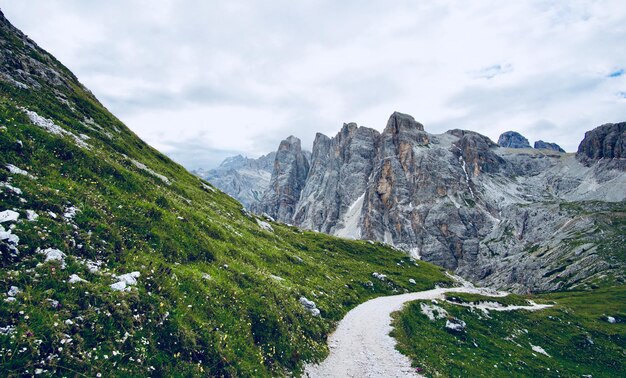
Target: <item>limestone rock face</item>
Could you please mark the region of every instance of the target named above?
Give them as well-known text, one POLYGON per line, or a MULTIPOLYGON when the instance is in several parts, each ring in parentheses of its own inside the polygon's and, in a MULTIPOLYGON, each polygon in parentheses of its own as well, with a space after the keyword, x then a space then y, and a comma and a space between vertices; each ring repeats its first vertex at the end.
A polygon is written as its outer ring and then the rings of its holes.
POLYGON ((321 134, 317 135, 313 147, 309 175, 295 213, 294 223, 310 229, 350 237, 359 238, 361 233, 353 227, 358 223, 359 212, 357 208, 362 202, 369 178, 376 161, 378 146, 380 142, 380 133, 375 130, 364 127, 359 127, 354 123, 344 124, 339 133, 331 139, 321 134), (341 221, 340 217, 347 212, 351 207, 353 218, 341 221))
POLYGON ((602 159, 626 159, 626 122, 611 124, 605 124, 587 132, 583 140, 580 144, 578 149, 577 156, 583 161, 587 162, 602 159))
POLYGON ((280 221, 287 222, 291 221, 302 190, 304 187, 308 174, 309 168, 309 162, 304 152, 302 151, 300 139, 291 136, 281 142, 275 156, 273 170, 268 190, 264 194, 260 202, 253 205, 252 210, 258 212, 267 214, 280 221))
POLYGON ((623 278, 625 267, 612 262, 597 251, 608 240, 617 245, 623 244, 623 232, 602 221, 608 213, 623 218, 623 204, 626 199, 626 173, 610 164, 622 156, 623 126, 604 126, 584 139, 578 157, 543 148, 531 149, 526 139, 515 133, 499 139, 504 148, 477 132, 455 129, 439 135, 430 134, 410 116, 396 112, 391 115, 383 132, 348 123, 332 138, 318 133, 313 146, 310 168, 306 177, 287 163, 287 159, 298 159, 294 148, 281 145, 270 188, 263 199, 264 211, 286 223, 342 237, 371 240, 390 244, 417 258, 438 264, 481 284, 518 291, 551 290, 579 285, 603 274, 615 274, 623 278), (592 157, 606 159, 589 166, 582 163, 592 157), (280 149, 291 152, 283 156, 280 149))
POLYGON ((534 142, 534 148, 537 149, 546 149, 555 151, 563 153, 565 152, 558 144, 554 143, 545 142, 541 140, 534 142))
POLYGON ((517 148, 521 149, 532 148, 529 143, 528 139, 523 136, 517 132, 513 131, 508 131, 502 134, 501 134, 498 140, 498 145, 502 147, 509 148, 517 148))

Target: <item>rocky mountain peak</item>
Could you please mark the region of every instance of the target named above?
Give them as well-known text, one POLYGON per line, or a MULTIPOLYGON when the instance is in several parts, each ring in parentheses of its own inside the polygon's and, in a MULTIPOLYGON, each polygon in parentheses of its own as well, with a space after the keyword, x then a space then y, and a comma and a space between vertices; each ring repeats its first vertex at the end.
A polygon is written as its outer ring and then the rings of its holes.
POLYGON ((416 121, 413 117, 407 114, 402 113, 395 111, 390 117, 387 123, 384 133, 388 133, 395 134, 405 131, 411 131, 415 130, 424 131, 424 126, 416 121))
POLYGON ((462 160, 466 165, 465 169, 469 175, 476 177, 482 172, 494 173, 498 171, 501 166, 506 162, 492 150, 498 146, 487 137, 475 132, 459 130, 453 130, 448 132, 453 135, 461 137, 454 145, 457 148, 453 150, 462 160))
POLYGON ((534 148, 537 149, 546 149, 555 151, 563 153, 565 152, 559 145, 555 143, 545 142, 541 140, 534 142, 534 148))
POLYGON ((523 136, 519 133, 514 131, 507 131, 500 135, 498 140, 498 144, 502 147, 509 148, 516 148, 521 149, 528 148, 532 148, 529 143, 528 139, 523 136))
POLYGON ((260 202, 252 206, 253 210, 260 213, 266 213, 279 220, 286 222, 290 222, 293 216, 295 209, 309 172, 309 161, 306 153, 302 151, 300 139, 294 136, 290 136, 279 143, 279 147, 275 157, 273 170, 268 190, 264 194, 260 202))
POLYGON ((301 140, 298 138, 292 135, 291 135, 285 139, 281 142, 279 146, 279 150, 282 149, 301 149, 301 140))
POLYGON ((343 134, 350 134, 357 130, 358 129, 358 125, 356 123, 352 122, 348 123, 344 123, 341 132, 343 134))
MULTIPOLYGON (((577 157, 582 161, 587 162, 591 160, 608 159, 626 159, 626 121, 619 123, 611 123, 602 125, 590 131, 586 132, 583 140, 580 144, 577 153, 577 157)), ((626 167, 626 164, 621 165, 626 167)))

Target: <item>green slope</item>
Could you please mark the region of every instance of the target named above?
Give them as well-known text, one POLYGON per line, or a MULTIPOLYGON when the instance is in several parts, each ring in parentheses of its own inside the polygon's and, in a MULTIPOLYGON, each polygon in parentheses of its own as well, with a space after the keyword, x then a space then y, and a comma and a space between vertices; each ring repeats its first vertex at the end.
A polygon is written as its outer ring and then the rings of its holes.
MULTIPOLYGON (((394 335, 399 341, 398 349, 412 358, 415 367, 428 376, 455 377, 578 377, 585 376, 613 378, 626 376, 626 286, 617 286, 588 291, 563 292, 535 295, 532 300, 542 303, 553 303, 554 307, 537 311, 485 312, 478 309, 473 309, 446 302, 437 303, 448 315, 440 319, 430 320, 422 311, 422 303, 433 305, 429 302, 414 302, 394 316, 394 335), (452 318, 459 319, 466 323, 465 331, 453 332, 446 329, 446 321, 452 318), (542 348, 548 355, 533 350, 533 346, 542 348)), ((449 294, 447 298, 457 302, 495 301, 493 298, 462 294, 449 294)), ((511 298, 506 297, 498 300, 504 305, 520 305, 524 298, 517 296, 511 298)))
POLYGON ((404 254, 379 244, 342 240, 270 222, 270 230, 261 220, 242 210, 241 204, 206 184, 140 140, 96 100, 65 67, 10 25, 0 13, 0 212, 19 215, 18 220, 0 223, 4 237, 0 244, 0 376, 19 376, 37 373, 70 376, 147 376, 209 375, 214 376, 277 376, 300 371, 303 361, 321 359, 327 352, 326 335, 350 308, 372 297, 450 284, 440 268, 426 263, 413 264, 404 254), (115 276, 139 271, 136 285, 127 276, 128 291, 116 291, 110 286, 121 280, 115 276), (322 316, 313 316, 299 301, 302 296, 314 301, 322 316), (46 249, 57 249, 65 255, 62 260, 46 261, 46 249), (371 277, 374 271, 388 275, 386 282, 371 277), (73 274, 86 281, 68 283, 73 274), (37 220, 27 220, 32 211, 38 215, 37 220))

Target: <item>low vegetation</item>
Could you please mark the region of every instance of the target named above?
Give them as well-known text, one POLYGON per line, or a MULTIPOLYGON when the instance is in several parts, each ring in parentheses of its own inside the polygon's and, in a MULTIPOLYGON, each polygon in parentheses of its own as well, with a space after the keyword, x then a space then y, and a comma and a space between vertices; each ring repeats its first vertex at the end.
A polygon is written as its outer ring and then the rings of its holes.
MULTIPOLYGON (((524 310, 501 312, 465 307, 443 301, 435 304, 446 311, 447 315, 431 321, 422 311, 422 303, 434 305, 430 302, 414 302, 394 315, 394 335, 399 341, 398 349, 411 358, 416 369, 427 376, 458 377, 491 377, 496 376, 519 377, 539 376, 546 377, 614 377, 626 375, 626 292, 626 287, 621 286, 590 291, 553 293, 536 295, 531 300, 544 303, 554 303, 553 307, 532 312, 524 310), (463 331, 456 331, 446 328, 446 321, 456 319, 466 323, 463 331)), ((448 295, 448 299, 456 298, 465 303, 493 302, 495 298, 453 293, 448 295)), ((518 304, 526 299, 521 297, 505 298, 496 299, 503 304, 518 304)))

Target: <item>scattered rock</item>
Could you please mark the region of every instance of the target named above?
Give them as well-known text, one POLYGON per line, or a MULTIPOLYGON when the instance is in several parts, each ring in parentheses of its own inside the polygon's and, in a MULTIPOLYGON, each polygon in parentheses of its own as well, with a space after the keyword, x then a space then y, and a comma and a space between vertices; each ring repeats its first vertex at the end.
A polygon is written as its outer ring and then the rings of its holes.
POLYGON ((7 293, 7 295, 10 297, 14 297, 18 295, 21 291, 18 287, 12 285, 7 293))
POLYGON ((463 321, 459 319, 455 318, 449 318, 446 322, 445 327, 446 329, 457 333, 464 332, 466 327, 466 323, 463 321))
POLYGON ((86 280, 81 278, 77 275, 76 274, 72 274, 68 280, 68 283, 74 284, 75 283, 83 282, 87 282, 86 280))
POLYGON ((0 212, 0 223, 11 222, 15 222, 17 221, 19 217, 19 213, 15 211, 11 210, 7 210, 0 212))
POLYGON ((422 302, 420 305, 421 312, 429 318, 429 320, 434 321, 438 319, 442 319, 448 317, 447 311, 441 307, 434 304, 430 305, 422 302))
POLYGON ((542 347, 538 346, 537 346, 530 344, 531 345, 531 349, 536 352, 542 354, 546 356, 551 357, 542 347))
POLYGON ((615 324, 617 322, 616 318, 611 316, 607 316, 606 318, 608 323, 615 324))
POLYGON ((10 173, 14 174, 18 174, 26 176, 29 176, 28 172, 25 170, 21 169, 16 166, 12 164, 6 164, 6 168, 8 169, 10 173))
POLYGON ((28 221, 38 221, 36 220, 40 217, 39 216, 34 210, 26 210, 27 218, 28 221))
POLYGON ((320 316, 320 312, 318 308, 317 310, 316 304, 312 301, 309 300, 305 297, 300 297, 299 301, 305 308, 307 310, 314 316, 320 316))
POLYGON ((115 277, 120 281, 118 282, 123 282, 127 285, 136 285, 137 283, 137 278, 140 277, 140 272, 136 271, 133 272, 117 276, 115 277))
POLYGON ((65 260, 66 254, 59 250, 54 248, 48 248, 44 250, 38 252, 46 256, 45 261, 43 262, 57 261, 61 264, 61 268, 64 269, 65 267, 65 260))
POLYGON ((387 277, 386 275, 375 272, 371 274, 373 277, 382 281, 385 281, 387 277))
POLYGON ((271 232, 273 232, 274 231, 272 226, 268 223, 260 220, 258 219, 256 219, 257 224, 264 230, 271 232))
POLYGON ((73 206, 69 206, 71 207, 66 208, 63 216, 67 219, 73 219, 76 215, 76 213, 80 210, 73 206))

